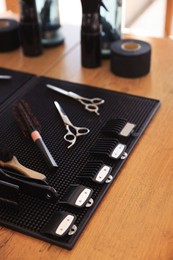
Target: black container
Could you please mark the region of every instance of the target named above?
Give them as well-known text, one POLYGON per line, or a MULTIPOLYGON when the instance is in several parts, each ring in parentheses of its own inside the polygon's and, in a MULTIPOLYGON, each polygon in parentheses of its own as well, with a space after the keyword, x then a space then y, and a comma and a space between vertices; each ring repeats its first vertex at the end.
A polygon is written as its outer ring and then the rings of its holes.
POLYGON ((83 14, 82 20, 81 33, 81 58, 82 66, 85 67, 90 68, 99 67, 101 64, 101 41, 100 26, 100 22, 99 13, 89 13, 87 14, 83 14))
POLYGON ((36 6, 35 0, 20 0, 20 33, 21 43, 23 50, 24 55, 29 56, 37 56, 41 54, 42 52, 41 36, 39 23, 38 20, 36 6))

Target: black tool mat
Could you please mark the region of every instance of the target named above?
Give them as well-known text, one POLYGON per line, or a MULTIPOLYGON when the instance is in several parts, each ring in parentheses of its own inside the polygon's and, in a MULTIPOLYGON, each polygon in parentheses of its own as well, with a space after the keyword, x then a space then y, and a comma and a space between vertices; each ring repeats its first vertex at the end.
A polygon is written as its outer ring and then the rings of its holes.
POLYGON ((16 92, 19 89, 25 85, 25 83, 33 77, 33 75, 28 73, 15 73, 17 72, 12 70, 1 68, 0 69, 0 75, 9 75, 13 78, 11 79, 0 79, 0 105, 16 92))
MULTIPOLYGON (((12 148, 19 161, 25 166, 43 173, 47 176, 47 182, 58 192, 58 199, 56 203, 52 203, 21 193, 19 195, 18 202, 18 206, 11 208, 10 205, 5 206, 0 204, 0 222, 2 225, 32 236, 68 249, 72 248, 111 184, 112 185, 119 171, 128 158, 123 159, 113 159, 107 156, 98 156, 90 152, 99 138, 111 138, 104 134, 102 130, 105 125, 110 119, 123 118, 136 125, 135 130, 135 134, 127 138, 125 142, 127 146, 126 153, 129 155, 157 110, 160 104, 158 100, 151 99, 92 87, 63 81, 55 79, 42 77, 36 77, 32 84, 27 83, 28 86, 19 90, 0 116, 0 132, 1 140, 11 148, 12 148), (28 102, 34 114, 42 125, 42 130, 41 134, 51 153, 58 164, 58 168, 56 172, 50 172, 39 151, 33 142, 25 138, 22 134, 14 118, 12 109, 15 102, 21 98, 28 102), (63 138, 66 132, 66 129, 60 116, 54 105, 54 100, 58 101, 74 125, 86 127, 90 129, 90 133, 84 136, 77 138, 76 144, 67 150, 68 143, 63 138), (46 88, 47 83, 54 85, 67 90, 75 92, 85 97, 97 97, 105 99, 105 103, 99 106, 99 116, 86 110, 82 104, 75 100, 46 88), (81 173, 87 164, 92 161, 101 162, 112 167, 111 175, 114 179, 110 182, 96 183, 90 178, 81 178, 81 173), (79 184, 91 188, 93 192, 91 196, 93 204, 89 207, 76 207, 67 203, 61 203, 66 198, 65 194, 74 189, 79 184), (61 237, 55 234, 55 226, 64 213, 62 212, 67 212, 76 216, 72 230, 72 234, 68 233, 61 237), (77 228, 74 232, 74 227, 77 228)), ((108 195, 105 199, 109 200, 108 195)))

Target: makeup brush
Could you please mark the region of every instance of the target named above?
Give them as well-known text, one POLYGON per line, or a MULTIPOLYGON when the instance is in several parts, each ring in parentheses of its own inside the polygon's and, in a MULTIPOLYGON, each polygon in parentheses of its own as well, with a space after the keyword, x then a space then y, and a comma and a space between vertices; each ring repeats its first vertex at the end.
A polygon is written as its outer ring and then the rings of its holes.
POLYGON ((19 172, 24 175, 28 177, 41 180, 45 180, 46 178, 47 177, 43 174, 30 169, 26 167, 19 163, 18 159, 14 156, 12 151, 6 146, 2 144, 0 144, 0 166, 6 168, 11 168, 18 171, 19 172))
POLYGON ((48 149, 42 138, 40 134, 41 128, 41 127, 38 121, 34 115, 33 114, 28 104, 23 100, 19 101, 21 102, 17 102, 14 108, 14 113, 19 126, 25 136, 29 138, 36 144, 45 160, 49 167, 49 168, 53 169, 58 167, 56 163, 48 149))

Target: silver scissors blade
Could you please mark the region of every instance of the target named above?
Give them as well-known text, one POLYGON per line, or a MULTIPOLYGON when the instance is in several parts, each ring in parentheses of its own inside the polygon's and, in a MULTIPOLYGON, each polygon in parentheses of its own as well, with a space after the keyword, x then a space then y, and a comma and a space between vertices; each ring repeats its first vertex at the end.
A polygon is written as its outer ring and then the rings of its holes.
POLYGON ((85 106, 85 109, 89 111, 90 112, 94 112, 98 115, 99 115, 99 111, 98 113, 99 107, 97 107, 105 102, 105 100, 95 97, 97 98, 87 98, 79 95, 73 92, 64 90, 62 89, 49 84, 45 85, 50 89, 51 89, 57 92, 65 95, 75 99, 79 101, 79 102, 85 106))
POLYGON ((68 96, 77 100, 83 99, 83 97, 71 91, 67 91, 58 87, 48 84, 46 86, 50 89, 62 94, 68 96))
POLYGON ((0 79, 11 79, 12 77, 13 76, 7 75, 0 75, 0 79))
POLYGON ((47 84, 46 87, 55 91, 59 93, 63 94, 67 96, 69 96, 69 92, 58 87, 52 86, 54 85, 47 84))
POLYGON ((60 105, 57 101, 54 101, 54 103, 63 121, 66 128, 67 132, 64 136, 64 139, 71 144, 66 148, 69 148, 74 145, 76 141, 76 137, 75 134, 74 135, 70 129, 70 125, 72 128, 73 126, 71 122, 60 105))
POLYGON ((71 121, 69 119, 64 111, 57 101, 54 101, 54 103, 63 121, 65 125, 72 125, 71 121))

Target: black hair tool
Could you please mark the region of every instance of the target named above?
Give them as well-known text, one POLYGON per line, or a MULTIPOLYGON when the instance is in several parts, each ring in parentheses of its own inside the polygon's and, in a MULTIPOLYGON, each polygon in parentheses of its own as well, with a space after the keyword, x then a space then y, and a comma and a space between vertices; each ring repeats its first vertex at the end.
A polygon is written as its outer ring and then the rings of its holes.
POLYGON ((24 135, 29 138, 37 145, 43 156, 48 165, 51 169, 55 169, 58 167, 56 163, 48 149, 42 138, 40 134, 41 128, 41 127, 38 121, 31 111, 31 110, 28 104, 23 100, 19 101, 21 102, 17 102, 14 108, 14 111, 16 119, 24 135))
POLYGON ((92 68, 97 67, 101 65, 101 44, 100 23, 100 6, 102 2, 99 0, 81 0, 82 8, 82 15, 81 36, 81 55, 82 65, 83 67, 92 68))
POLYGON ((8 147, 3 144, 0 144, 0 166, 6 168, 11 168, 23 174, 28 177, 41 180, 45 180, 46 178, 47 177, 43 174, 30 169, 26 167, 19 163, 18 159, 14 155, 12 151, 8 147))
MULTIPOLYGON (((100 6, 102 6, 108 13, 108 15, 111 19, 104 18, 107 16, 105 12, 105 17, 104 16, 104 14, 102 14, 102 10, 100 10, 100 14, 101 31, 101 53, 103 58, 109 58, 110 56, 110 49, 111 43, 120 39, 121 37, 120 30, 120 26, 118 20, 120 10, 118 9, 122 7, 122 1, 120 0, 121 1, 117 0, 119 1, 115 1, 115 11, 113 6, 113 11, 107 8, 103 2, 101 2, 100 6), (112 15, 113 16, 115 16, 116 28, 113 27, 115 26, 112 26, 110 21, 108 20, 112 20, 112 15)), ((109 2, 108 0, 107 4, 109 2)))
POLYGON ((16 185, 19 189, 19 191, 23 193, 40 199, 51 203, 56 203, 58 199, 59 196, 55 189, 53 187, 49 186, 47 182, 26 177, 27 176, 23 176, 11 171, 4 169, 0 169, 0 181, 2 181, 8 183, 12 185, 16 185))

